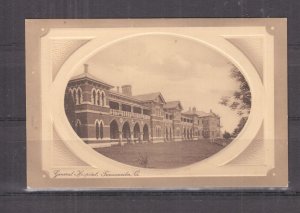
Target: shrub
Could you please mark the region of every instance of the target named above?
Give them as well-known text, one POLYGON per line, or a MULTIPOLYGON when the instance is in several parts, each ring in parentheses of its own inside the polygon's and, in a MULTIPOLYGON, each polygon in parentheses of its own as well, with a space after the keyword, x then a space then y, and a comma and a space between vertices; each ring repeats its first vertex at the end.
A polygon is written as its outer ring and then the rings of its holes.
POLYGON ((223 135, 223 138, 226 139, 230 139, 231 136, 229 132, 225 131, 223 135))

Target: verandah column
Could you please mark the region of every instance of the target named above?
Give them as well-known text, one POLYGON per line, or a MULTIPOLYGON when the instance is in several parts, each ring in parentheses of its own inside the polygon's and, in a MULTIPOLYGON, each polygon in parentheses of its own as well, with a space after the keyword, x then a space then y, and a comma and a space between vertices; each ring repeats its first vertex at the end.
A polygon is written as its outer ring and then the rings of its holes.
POLYGON ((130 142, 132 142, 133 144, 134 140, 134 132, 132 131, 130 131, 130 142))
POLYGON ((119 143, 122 144, 122 131, 118 131, 119 135, 119 143))
POLYGON ((145 133, 141 132, 140 133, 140 138, 139 142, 142 142, 143 140, 143 134, 145 133))

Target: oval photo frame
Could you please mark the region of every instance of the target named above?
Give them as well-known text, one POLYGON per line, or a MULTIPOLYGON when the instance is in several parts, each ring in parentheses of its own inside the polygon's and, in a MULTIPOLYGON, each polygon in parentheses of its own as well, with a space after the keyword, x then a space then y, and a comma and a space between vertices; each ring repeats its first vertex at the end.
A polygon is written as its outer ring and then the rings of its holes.
POLYGON ((257 133, 263 121, 263 114, 262 110, 264 105, 263 101, 264 97, 263 86, 255 68, 246 56, 236 47, 224 38, 207 33, 200 36, 194 37, 187 35, 165 32, 167 33, 157 32, 151 32, 147 33, 134 33, 129 36, 125 36, 119 39, 106 43, 100 38, 95 38, 88 42, 73 53, 65 62, 60 69, 50 89, 51 107, 54 127, 64 143, 76 156, 89 165, 95 168, 103 168, 106 164, 112 169, 120 169, 133 171, 139 169, 141 174, 153 176, 165 174, 169 176, 182 174, 184 169, 187 169, 189 175, 200 175, 213 168, 219 167, 226 164, 235 158, 247 148, 257 133), (168 169, 155 169, 139 168, 118 162, 112 159, 106 157, 97 152, 83 141, 75 132, 69 123, 64 110, 64 96, 66 87, 75 70, 90 58, 107 47, 128 39, 132 39, 144 35, 167 35, 192 40, 213 49, 225 57, 234 64, 238 68, 244 76, 249 84, 252 96, 252 105, 249 117, 243 129, 240 133, 229 145, 213 155, 201 161, 183 167, 168 169))

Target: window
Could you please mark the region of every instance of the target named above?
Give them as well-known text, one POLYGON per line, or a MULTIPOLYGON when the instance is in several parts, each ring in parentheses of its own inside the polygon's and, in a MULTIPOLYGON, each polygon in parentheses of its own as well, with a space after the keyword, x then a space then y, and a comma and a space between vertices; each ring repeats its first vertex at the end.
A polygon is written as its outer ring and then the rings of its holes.
POLYGON ((100 131, 99 123, 97 120, 96 125, 96 139, 99 139, 100 133, 100 132, 99 129, 100 131))
POLYGON ((97 141, 99 139, 103 139, 104 135, 103 125, 103 121, 100 121, 100 123, 97 119, 96 121, 95 124, 96 122, 95 129, 96 133, 96 137, 97 141))
POLYGON ((74 102, 75 104, 74 91, 75 90, 70 89, 69 88, 70 97, 72 97, 73 104, 74 102))
POLYGON ((103 91, 102 90, 101 96, 101 100, 102 106, 105 106, 105 95, 103 91))
POLYGON ((78 104, 80 104, 82 103, 82 93, 81 88, 78 88, 77 92, 78 98, 77 96, 78 104))
POLYGON ((92 91, 92 95, 91 100, 92 98, 92 104, 94 104, 95 106, 96 102, 96 92, 94 88, 92 91))
POLYGON ((101 122, 100 125, 100 139, 103 139, 104 134, 103 127, 103 122, 101 122))
POLYGON ((74 92, 75 100, 75 104, 78 105, 78 92, 75 88, 74 92))
POLYGON ((98 91, 97 94, 97 105, 100 105, 100 99, 101 101, 100 95, 100 91, 98 91))

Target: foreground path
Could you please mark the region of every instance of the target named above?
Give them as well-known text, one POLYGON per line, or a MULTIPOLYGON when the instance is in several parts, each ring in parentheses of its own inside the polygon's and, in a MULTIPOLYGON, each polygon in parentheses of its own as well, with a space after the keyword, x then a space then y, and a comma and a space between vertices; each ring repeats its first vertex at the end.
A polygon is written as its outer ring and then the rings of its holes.
POLYGON ((193 141, 185 141, 183 142, 171 142, 159 143, 151 144, 153 143, 135 144, 127 144, 123 146, 118 145, 110 147, 95 149, 100 153, 110 158, 120 162, 134 166, 140 167, 153 168, 173 168, 185 166, 202 160, 214 154, 220 150, 225 147, 220 145, 206 141, 197 142, 193 141))

